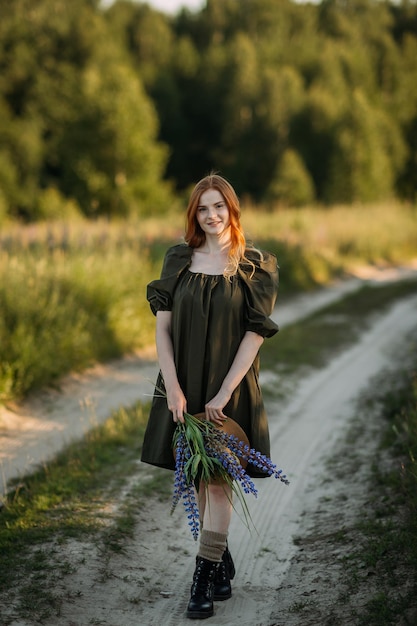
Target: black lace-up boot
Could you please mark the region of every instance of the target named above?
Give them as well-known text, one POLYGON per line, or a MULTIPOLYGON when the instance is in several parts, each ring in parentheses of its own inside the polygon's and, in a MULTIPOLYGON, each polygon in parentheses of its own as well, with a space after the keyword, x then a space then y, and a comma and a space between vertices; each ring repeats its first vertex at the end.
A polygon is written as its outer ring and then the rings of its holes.
POLYGON ((232 590, 230 581, 235 577, 235 568, 233 560, 229 550, 228 550, 227 546, 222 557, 222 562, 220 563, 215 575, 213 599, 220 601, 225 600, 230 598, 232 594, 232 590))
POLYGON ((187 609, 187 617, 193 619, 203 619, 213 616, 213 599, 214 581, 219 563, 208 560, 198 556, 191 589, 191 597, 187 609))

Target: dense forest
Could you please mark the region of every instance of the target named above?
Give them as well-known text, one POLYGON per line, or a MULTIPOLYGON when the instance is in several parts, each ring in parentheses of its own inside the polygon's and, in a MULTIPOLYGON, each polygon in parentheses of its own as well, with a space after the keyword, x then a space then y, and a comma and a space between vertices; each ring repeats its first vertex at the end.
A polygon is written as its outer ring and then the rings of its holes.
POLYGON ((286 0, 209 0, 197 14, 184 10, 173 18, 151 8, 145 3, 119 0, 105 9, 95 0, 0 0, 0 215, 31 220, 82 213, 88 216, 128 216, 164 211, 183 190, 213 168, 230 179, 240 194, 256 202, 290 205, 371 202, 393 197, 416 201, 417 187, 417 8, 416 1, 384 2, 373 0, 324 0, 319 4, 301 4, 286 0))

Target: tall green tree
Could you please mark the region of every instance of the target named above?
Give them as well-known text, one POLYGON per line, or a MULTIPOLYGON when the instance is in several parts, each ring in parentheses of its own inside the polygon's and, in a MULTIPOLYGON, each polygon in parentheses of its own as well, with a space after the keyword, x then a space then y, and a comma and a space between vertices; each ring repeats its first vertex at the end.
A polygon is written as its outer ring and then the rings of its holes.
POLYGON ((324 192, 325 199, 329 202, 367 202, 389 198, 393 195, 396 176, 403 163, 405 155, 405 146, 395 124, 382 112, 373 107, 359 88, 352 93, 350 106, 335 128, 334 135, 335 139, 324 192))
POLYGON ((44 189, 55 188, 65 197, 72 197, 85 214, 126 214, 159 208, 169 200, 168 188, 162 181, 167 155, 166 149, 157 143, 157 118, 153 104, 143 90, 140 78, 133 70, 125 50, 112 41, 109 30, 96 2, 78 0, 68 3, 63 0, 17 0, 7 4, 0 25, 0 95, 6 115, 3 121, 3 158, 17 166, 7 168, 10 192, 6 192, 11 213, 31 218, 36 217, 37 205, 44 189))

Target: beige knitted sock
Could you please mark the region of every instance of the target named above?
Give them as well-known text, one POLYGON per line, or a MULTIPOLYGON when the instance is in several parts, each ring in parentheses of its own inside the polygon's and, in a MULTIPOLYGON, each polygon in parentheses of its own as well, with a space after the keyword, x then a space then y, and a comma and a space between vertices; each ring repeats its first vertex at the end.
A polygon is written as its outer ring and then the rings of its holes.
POLYGON ((214 562, 221 562, 223 554, 227 544, 227 538, 228 534, 214 532, 203 529, 200 536, 200 542, 198 556, 214 562))

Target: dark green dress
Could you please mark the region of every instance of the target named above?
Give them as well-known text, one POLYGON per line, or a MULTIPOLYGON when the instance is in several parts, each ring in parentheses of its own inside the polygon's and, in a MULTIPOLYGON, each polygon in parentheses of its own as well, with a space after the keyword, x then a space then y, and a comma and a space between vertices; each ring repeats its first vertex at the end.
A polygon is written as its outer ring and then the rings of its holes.
MULTIPOLYGON (((204 411, 205 404, 217 394, 234 358, 246 331, 252 331, 264 337, 271 337, 278 331, 278 327, 270 318, 276 299, 278 284, 278 270, 275 256, 263 251, 263 261, 255 250, 248 249, 245 254, 256 266, 252 277, 253 267, 247 263, 241 263, 237 274, 229 280, 222 275, 211 275, 191 272, 189 268, 193 250, 187 244, 180 244, 169 249, 166 254, 160 279, 151 282, 148 286, 147 295, 152 311, 172 311, 172 339, 178 379, 187 401, 187 412, 194 414, 204 411)), ((269 456, 270 452, 268 424, 259 383, 259 354, 224 409, 224 413, 238 422, 247 435, 252 447, 269 456)), ((172 447, 172 438, 175 426, 165 398, 156 390, 144 439, 141 460, 147 463, 170 469, 175 469, 172 447)), ((248 466, 247 471, 253 477, 266 475, 257 473, 253 466, 248 466)), ((165 389, 160 372, 155 386, 165 389)))

